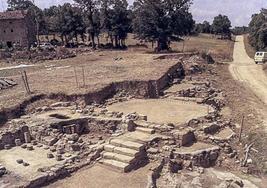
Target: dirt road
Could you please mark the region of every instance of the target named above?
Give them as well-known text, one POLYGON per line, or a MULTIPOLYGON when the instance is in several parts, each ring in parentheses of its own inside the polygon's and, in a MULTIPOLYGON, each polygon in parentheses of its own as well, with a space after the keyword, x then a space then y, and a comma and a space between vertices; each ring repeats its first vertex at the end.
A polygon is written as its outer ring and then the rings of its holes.
POLYGON ((241 82, 246 86, 250 88, 258 99, 258 101, 255 105, 255 110, 256 108, 259 115, 260 115, 267 130, 267 77, 262 68, 262 65, 256 65, 253 60, 254 59, 249 58, 245 50, 244 41, 243 36, 237 36, 235 45, 234 50, 234 56, 233 54, 234 61, 230 64, 229 69, 234 79, 239 81, 241 82))

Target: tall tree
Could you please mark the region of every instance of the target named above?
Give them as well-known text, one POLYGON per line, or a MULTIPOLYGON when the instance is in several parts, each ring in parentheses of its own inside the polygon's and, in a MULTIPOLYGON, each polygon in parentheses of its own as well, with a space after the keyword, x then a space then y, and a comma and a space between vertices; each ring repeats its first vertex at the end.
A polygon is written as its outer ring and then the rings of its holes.
POLYGON ((221 15, 216 16, 213 21, 212 28, 214 33, 218 35, 225 36, 229 39, 231 38, 231 32, 230 27, 231 29, 231 22, 227 16, 223 15, 219 14, 221 15))
POLYGON ((28 0, 7 0, 8 9, 7 9, 8 11, 21 10, 26 10, 34 6, 35 6, 32 1, 28 0))
POLYGON ((189 11, 190 6, 192 2, 191 0, 153 0, 155 1, 147 0, 136 0, 134 3, 134 12, 135 16, 134 23, 134 30, 140 39, 145 39, 151 41, 157 41, 158 45, 157 49, 158 51, 165 50, 169 50, 169 42, 172 40, 177 40, 179 37, 190 33, 193 28, 194 24, 193 20, 192 15, 189 11))
POLYGON ((115 42, 115 47, 119 48, 120 47, 125 45, 125 40, 130 29, 130 23, 131 21, 128 14, 129 13, 128 8, 128 4, 126 0, 102 0, 101 3, 101 11, 102 25, 101 27, 103 31, 108 33, 112 43, 113 45, 113 38, 115 42))
POLYGON ((94 16, 98 10, 99 1, 97 0, 74 0, 74 1, 81 9, 87 18, 88 20, 88 26, 87 30, 89 34, 92 41, 92 46, 95 47, 95 38, 98 28, 98 23, 96 21, 94 16))
POLYGON ((254 14, 250 23, 249 24, 249 41, 252 46, 256 48, 256 50, 261 50, 267 47, 267 18, 265 14, 266 10, 264 8, 263 11, 259 14, 254 14))
POLYGON ((207 21, 202 22, 204 23, 199 23, 195 25, 195 31, 198 33, 211 33, 211 26, 209 22, 207 21))

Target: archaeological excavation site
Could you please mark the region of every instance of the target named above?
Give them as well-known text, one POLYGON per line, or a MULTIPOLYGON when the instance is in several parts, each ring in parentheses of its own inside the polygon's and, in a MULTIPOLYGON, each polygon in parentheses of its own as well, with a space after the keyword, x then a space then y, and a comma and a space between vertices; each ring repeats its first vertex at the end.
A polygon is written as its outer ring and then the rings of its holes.
POLYGON ((97 70, 91 65, 85 68, 86 80, 74 78, 73 68, 58 69, 52 66, 28 71, 27 79, 29 83, 25 85, 25 77, 8 72, 10 76, 0 79, 0 97, 1 101, 0 122, 0 187, 124 187, 145 187, 149 188, 160 187, 216 187, 220 188, 229 187, 258 187, 242 176, 230 172, 238 171, 247 174, 255 173, 252 159, 243 152, 243 147, 253 147, 240 145, 242 123, 234 118, 231 110, 227 95, 220 83, 227 85, 229 81, 220 77, 218 70, 223 70, 225 65, 215 64, 198 54, 186 54, 146 55, 146 59, 141 62, 133 62, 135 54, 123 57, 118 61, 102 64, 96 61, 98 67, 103 66, 97 70), (141 64, 143 71, 138 67, 134 67, 135 63, 141 64), (100 72, 105 77, 99 77, 100 72))

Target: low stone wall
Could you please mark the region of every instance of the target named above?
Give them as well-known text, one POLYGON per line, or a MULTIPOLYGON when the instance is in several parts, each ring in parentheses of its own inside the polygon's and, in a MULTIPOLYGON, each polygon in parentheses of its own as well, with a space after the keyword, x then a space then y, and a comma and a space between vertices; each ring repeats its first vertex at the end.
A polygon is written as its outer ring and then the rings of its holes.
POLYGON ((29 130, 28 126, 23 126, 17 129, 4 131, 5 132, 0 132, 0 150, 5 149, 5 148, 8 149, 14 146, 19 145, 20 145, 26 141, 28 139, 25 139, 25 133, 28 133, 29 131, 29 130))

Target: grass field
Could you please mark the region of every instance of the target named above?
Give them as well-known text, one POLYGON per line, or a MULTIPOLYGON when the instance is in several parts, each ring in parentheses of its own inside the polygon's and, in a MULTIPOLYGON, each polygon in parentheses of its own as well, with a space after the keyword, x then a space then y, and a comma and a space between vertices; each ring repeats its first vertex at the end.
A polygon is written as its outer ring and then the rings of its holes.
POLYGON ((250 58, 254 58, 255 53, 256 51, 249 43, 249 36, 247 33, 244 37, 245 48, 247 53, 250 58))
MULTIPOLYGON (((171 47, 174 52, 200 52, 210 53, 215 60, 220 61, 232 61, 233 57, 233 55, 234 41, 217 39, 214 35, 206 34, 200 34, 196 36, 194 36, 184 37, 184 40, 179 42, 173 42, 171 43, 171 47)), ((125 44, 129 46, 129 51, 136 51, 149 53, 153 52, 152 43, 150 42, 146 42, 138 40, 136 38, 133 34, 129 34, 125 44)), ((107 38, 103 33, 100 37, 100 43, 105 44, 108 42, 107 38)), ((41 36, 41 41, 45 41, 47 40, 45 36, 41 36)), ((49 40, 51 40, 53 36, 49 36, 49 40)), ((59 36, 55 37, 59 40, 60 40, 59 36)), ((156 43, 154 43, 154 48, 156 47, 156 43)))

